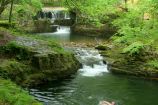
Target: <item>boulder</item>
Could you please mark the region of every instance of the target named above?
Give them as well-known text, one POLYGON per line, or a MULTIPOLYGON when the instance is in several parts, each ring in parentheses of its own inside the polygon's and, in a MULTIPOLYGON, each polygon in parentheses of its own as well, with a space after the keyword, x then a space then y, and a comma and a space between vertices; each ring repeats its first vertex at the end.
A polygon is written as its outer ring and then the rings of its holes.
POLYGON ((0 46, 0 55, 3 55, 7 61, 5 59, 5 62, 0 64, 0 67, 1 77, 8 78, 14 81, 19 84, 23 85, 24 86, 35 86, 39 85, 44 84, 47 82, 65 78, 77 72, 76 71, 81 67, 81 65, 77 59, 75 58, 74 54, 68 52, 64 50, 58 45, 54 43, 30 38, 26 37, 17 37, 16 39, 3 46, 0 46))

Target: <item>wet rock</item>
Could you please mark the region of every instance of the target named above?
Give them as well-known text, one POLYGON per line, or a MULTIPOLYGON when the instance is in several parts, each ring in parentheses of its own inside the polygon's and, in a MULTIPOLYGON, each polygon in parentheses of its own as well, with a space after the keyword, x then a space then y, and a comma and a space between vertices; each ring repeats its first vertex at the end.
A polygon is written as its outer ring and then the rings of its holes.
POLYGON ((105 24, 103 26, 97 27, 89 25, 84 25, 76 24, 71 27, 72 33, 79 34, 80 35, 95 36, 102 36, 102 35, 106 37, 107 38, 111 37, 114 33, 115 35, 116 29, 116 28, 112 26, 105 24))
POLYGON ((36 28, 32 31, 39 33, 47 32, 51 32, 56 31, 56 27, 52 27, 51 25, 51 21, 50 20, 40 19, 39 20, 35 20, 34 23, 34 27, 36 28))
POLYGON ((139 77, 143 77, 149 79, 154 79, 158 78, 158 71, 151 68, 152 67, 147 67, 144 62, 142 62, 135 60, 134 62, 125 60, 123 61, 119 61, 115 59, 112 60, 114 61, 109 61, 108 64, 108 70, 115 74, 120 74, 131 75, 139 77))
POLYGON ((109 47, 105 45, 99 45, 95 47, 95 49, 102 50, 110 50, 110 47, 109 47))

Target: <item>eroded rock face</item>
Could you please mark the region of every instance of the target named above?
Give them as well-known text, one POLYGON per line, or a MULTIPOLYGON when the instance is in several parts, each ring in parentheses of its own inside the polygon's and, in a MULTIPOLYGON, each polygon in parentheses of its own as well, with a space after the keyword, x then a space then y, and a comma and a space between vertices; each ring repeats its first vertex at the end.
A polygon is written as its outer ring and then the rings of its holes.
POLYGON ((0 72, 5 73, 5 75, 0 75, 5 78, 9 78, 21 85, 26 86, 35 86, 46 83, 46 82, 53 81, 59 79, 65 78, 76 72, 80 67, 82 65, 77 60, 73 54, 65 51, 58 45, 54 43, 50 42, 47 42, 40 40, 33 39, 25 37, 17 37, 15 40, 11 41, 7 44, 2 46, 0 46, 1 55, 5 56, 7 59, 4 64, 0 64, 0 72), (10 74, 11 75, 17 76, 17 78, 11 78, 10 74), (8 66, 10 71, 7 71, 8 69, 7 70, 8 66), (14 73, 17 72, 18 76, 14 73), (17 68, 16 70, 12 69, 17 68), (6 70, 7 72, 3 71, 6 70), (26 69, 30 68, 29 69, 29 70, 26 69))
POLYGON ((158 71, 150 67, 143 62, 139 61, 135 60, 137 61, 129 61, 131 62, 125 61, 119 61, 115 60, 115 62, 108 63, 109 70, 113 73, 118 74, 122 74, 131 75, 139 77, 142 77, 147 79, 151 79, 158 80, 158 71))
POLYGON ((120 52, 122 52, 121 48, 117 47, 112 48, 112 47, 109 49, 99 49, 101 54, 105 59, 106 62, 108 66, 108 70, 111 72, 115 74, 121 74, 130 75, 143 78, 150 79, 158 80, 158 70, 155 68, 154 68, 147 63, 149 59, 153 58, 153 56, 151 55, 146 56, 146 55, 133 56, 129 56, 126 54, 120 52), (144 57, 145 56, 147 57, 144 57))
POLYGON ((72 32, 73 33, 81 35, 94 36, 103 36, 107 38, 109 38, 113 35, 115 34, 116 30, 117 29, 113 27, 108 25, 104 25, 100 27, 95 27, 88 25, 90 26, 86 25, 82 25, 76 24, 75 26, 74 24, 71 28, 72 32))

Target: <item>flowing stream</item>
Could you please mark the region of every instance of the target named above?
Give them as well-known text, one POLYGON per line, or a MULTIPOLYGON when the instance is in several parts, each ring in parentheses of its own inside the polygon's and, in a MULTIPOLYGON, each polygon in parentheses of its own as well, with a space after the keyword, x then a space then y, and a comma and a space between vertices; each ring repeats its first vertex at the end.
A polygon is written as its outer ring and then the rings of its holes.
MULTIPOLYGON (((103 63, 103 58, 99 53, 97 50, 90 48, 79 48, 74 47, 70 48, 68 48, 74 51, 78 60, 83 64, 82 68, 78 70, 78 72, 71 77, 66 79, 62 81, 57 81, 38 88, 30 89, 30 94, 36 97, 36 99, 44 103, 44 105, 98 105, 100 101, 104 100, 111 101, 115 101, 117 105, 158 105, 158 99, 157 101, 158 93, 158 83, 156 82, 145 80, 127 76, 118 75, 114 75, 110 73, 107 69, 107 65, 103 63)), ((58 32, 54 33, 46 33, 45 35, 50 38, 54 38, 62 41, 66 41, 68 42, 73 41, 77 43, 76 39, 74 40, 70 39, 71 35, 66 28, 64 32, 64 30, 59 30, 58 32), (63 39, 66 38, 67 40, 63 39)), ((80 41, 85 41, 85 37, 82 39, 80 35, 80 41)), ((88 42, 95 38, 89 39, 86 37, 87 42, 88 42)))

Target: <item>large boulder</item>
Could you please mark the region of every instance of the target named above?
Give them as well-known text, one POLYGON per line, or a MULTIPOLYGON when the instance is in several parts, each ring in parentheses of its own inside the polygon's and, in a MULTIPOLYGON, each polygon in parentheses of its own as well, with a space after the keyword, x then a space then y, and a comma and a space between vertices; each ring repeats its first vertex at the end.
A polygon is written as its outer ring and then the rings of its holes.
POLYGON ((7 57, 7 60, 3 61, 5 63, 1 63, 0 66, 1 77, 8 78, 24 86, 33 86, 43 84, 52 81, 65 78, 76 72, 80 67, 82 65, 77 60, 73 54, 66 51, 57 44, 53 42, 48 42, 41 40, 34 39, 26 37, 17 37, 15 40, 11 41, 4 45, 0 45, 0 55, 1 55, 6 59, 7 57))

